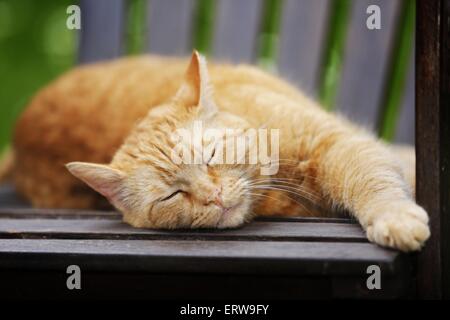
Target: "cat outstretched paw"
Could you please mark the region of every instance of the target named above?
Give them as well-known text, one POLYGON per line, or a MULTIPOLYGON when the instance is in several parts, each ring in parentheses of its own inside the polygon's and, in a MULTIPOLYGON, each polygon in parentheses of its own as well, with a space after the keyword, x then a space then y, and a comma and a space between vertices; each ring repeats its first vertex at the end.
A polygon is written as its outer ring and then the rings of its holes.
POLYGON ((420 250, 430 235, 428 223, 428 215, 423 209, 414 203, 406 200, 405 202, 391 203, 379 209, 378 213, 371 224, 367 228, 367 235, 369 240, 380 245, 397 249, 407 252, 420 250))

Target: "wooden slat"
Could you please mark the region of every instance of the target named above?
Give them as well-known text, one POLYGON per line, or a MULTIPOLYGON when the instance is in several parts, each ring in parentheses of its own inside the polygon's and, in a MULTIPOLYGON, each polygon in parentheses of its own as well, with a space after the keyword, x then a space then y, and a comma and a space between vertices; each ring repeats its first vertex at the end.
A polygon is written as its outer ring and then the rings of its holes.
POLYGON ((4 207, 0 206, 0 219, 96 219, 117 220, 122 218, 122 216, 119 212, 115 211, 85 210, 73 209, 54 209, 34 208, 12 207, 4 207))
POLYGON ((58 219, 0 219, 0 238, 30 238, 87 239, 175 239, 183 240, 188 239, 228 240, 233 241, 245 240, 284 241, 326 241, 347 242, 351 241, 366 242, 366 237, 360 226, 355 224, 319 223, 313 223, 272 222, 256 221, 238 229, 220 230, 214 229, 198 230, 170 230, 170 231, 134 228, 124 223, 113 220, 104 220, 58 219))
MULTIPOLYGON (((0 205, 0 219, 113 219, 115 220, 123 218, 119 212, 115 211, 82 210, 74 209, 48 209, 24 207, 8 207, 0 205)), ((333 218, 311 217, 290 217, 274 216, 272 217, 257 217, 255 221, 278 222, 301 222, 308 223, 312 222, 317 223, 358 223, 354 218, 333 218)))
POLYGON ((319 223, 341 223, 358 224, 357 220, 353 217, 345 218, 340 218, 318 217, 294 217, 272 216, 261 216, 255 218, 255 221, 261 221, 284 222, 297 222, 308 223, 312 222, 319 223))
MULTIPOLYGON (((104 272, 86 271, 82 268, 82 290, 67 290, 65 284, 68 276, 62 269, 52 273, 45 270, 2 270, 0 277, 2 288, 0 292, 0 299, 5 300, 45 299, 62 300, 78 298, 93 300, 105 299, 136 300, 154 300, 159 301, 151 306, 152 314, 167 314, 167 310, 177 310, 180 305, 179 301, 185 301, 188 296, 190 301, 204 301, 219 300, 226 301, 249 300, 258 301, 266 300, 278 301, 283 300, 349 298, 378 299, 391 299, 408 297, 407 293, 411 282, 411 272, 402 269, 402 272, 386 278, 382 277, 382 290, 370 290, 365 287, 367 274, 354 275, 320 276, 284 275, 268 274, 256 275, 202 274, 184 273, 180 274, 159 272, 155 273, 136 272, 132 273, 120 272, 104 272), (159 302, 162 300, 178 301, 169 304, 159 302)), ((271 318, 280 319, 289 319, 298 312, 298 303, 286 304, 282 303, 282 308, 269 308, 271 318)), ((148 309, 149 305, 147 302, 144 307, 148 309)))
POLYGON ((121 55, 122 47, 124 19, 124 0, 98 0, 94 1, 84 0, 80 0, 81 16, 81 21, 82 25, 79 49, 79 63, 86 63, 115 58, 121 55))
POLYGON ((279 73, 284 77, 300 87, 308 94, 315 95, 318 89, 317 87, 322 48, 327 24, 328 11, 330 0, 313 1, 309 0, 286 0, 284 6, 281 25, 280 36, 280 42, 278 58, 278 63, 279 73))
POLYGON ((113 240, 30 240, 12 239, 0 241, 0 268, 10 268, 37 270, 41 269, 52 270, 64 270, 70 264, 80 265, 83 271, 96 270, 103 272, 124 270, 131 273, 140 271, 172 273, 245 274, 275 274, 279 275, 292 274, 312 275, 349 274, 365 275, 367 266, 374 264, 379 265, 384 276, 398 272, 407 257, 394 251, 386 250, 369 243, 327 243, 307 242, 201 241, 196 240, 174 241, 146 240, 121 241, 113 240))
POLYGON ((362 124, 371 129, 375 129, 378 113, 378 109, 382 100, 383 83, 389 62, 389 52, 395 33, 395 23, 398 12, 400 1, 384 0, 358 0, 353 3, 348 35, 338 96, 336 105, 338 110, 355 122, 362 124), (369 30, 366 26, 366 21, 368 17, 366 10, 369 5, 378 5, 381 10, 381 30, 369 30))
POLYGON ((147 49, 153 53, 167 55, 183 55, 188 54, 191 50, 191 40, 192 19, 194 4, 194 0, 151 0, 148 7, 147 36, 148 34, 147 49))
POLYGON ((423 298, 450 298, 450 159, 450 20, 450 1, 446 0, 429 1, 425 0, 417 0, 416 55, 416 110, 417 200, 427 211, 430 217, 431 236, 419 257, 417 285, 419 296, 423 298))
POLYGON ((401 111, 400 116, 398 120, 396 132, 395 142, 399 143, 406 144, 414 145, 415 141, 415 112, 414 108, 415 104, 415 57, 414 52, 411 56, 410 66, 407 77, 405 86, 405 90, 401 107, 401 111))
MULTIPOLYGON (((87 219, 121 219, 122 215, 118 211, 66 209, 55 209, 33 208, 15 192, 14 186, 10 184, 2 184, 0 187, 0 219, 87 219)), ((339 223, 358 223, 354 218, 335 218, 313 217, 293 217, 273 216, 271 217, 257 217, 256 221, 294 222, 339 223)))
POLYGON ((244 62, 250 63, 255 61, 257 35, 260 25, 262 6, 262 0, 248 0, 244 1, 238 0, 219 0, 217 5, 216 23, 214 33, 213 54, 216 59, 237 63, 244 62))
MULTIPOLYGON (((0 273, 0 280, 2 287, 0 298, 4 301, 33 299, 37 300, 50 299, 54 300, 81 299, 98 300, 102 299, 127 300, 133 299, 143 301, 155 300, 155 303, 146 303, 142 306, 148 310, 151 304, 151 315, 170 314, 175 315, 175 311, 180 305, 180 301, 211 301, 211 299, 227 301, 248 300, 277 300, 284 299, 288 300, 299 299, 330 299, 334 296, 342 298, 341 290, 331 290, 333 280, 326 277, 309 277, 265 275, 253 276, 209 274, 165 274, 160 272, 153 274, 138 272, 131 273, 119 272, 91 272, 82 270, 82 290, 67 290, 65 285, 67 276, 63 270, 51 273, 45 270, 37 271, 28 270, 24 271, 4 270, 0 273), (160 300, 174 301, 168 303, 160 300)), ((372 290, 365 293, 354 289, 352 297, 371 297, 378 292, 386 293, 387 286, 383 281, 383 290, 372 290)), ((351 279, 345 284, 349 287, 358 288, 358 284, 363 283, 363 279, 351 279)), ((283 314, 290 315, 298 311, 296 304, 292 304, 292 310, 287 310, 283 303, 283 314)), ((270 315, 275 319, 274 312, 270 309, 270 315)))

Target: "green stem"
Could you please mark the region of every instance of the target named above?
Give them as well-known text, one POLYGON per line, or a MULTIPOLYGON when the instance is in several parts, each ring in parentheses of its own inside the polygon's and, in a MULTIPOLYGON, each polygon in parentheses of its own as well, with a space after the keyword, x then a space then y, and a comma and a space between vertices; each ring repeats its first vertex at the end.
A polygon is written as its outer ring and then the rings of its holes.
POLYGON ((399 23, 399 27, 395 38, 390 65, 389 73, 387 79, 382 105, 379 121, 379 136, 388 141, 392 140, 395 134, 396 126, 399 114, 402 99, 404 91, 410 57, 413 49, 415 21, 415 0, 407 0, 403 2, 403 6, 399 23))
POLYGON ((195 14, 193 40, 194 48, 204 54, 209 55, 211 48, 214 23, 215 1, 213 0, 197 0, 197 5, 195 14))
POLYGON ((339 87, 339 82, 342 65, 344 51, 351 4, 350 0, 333 0, 331 4, 330 19, 328 30, 326 45, 324 52, 322 67, 322 71, 320 79, 319 92, 319 98, 321 103, 327 110, 331 110, 334 106, 337 92, 339 87))
POLYGON ((126 46, 128 54, 137 54, 142 52, 144 48, 145 28, 145 22, 146 0, 128 0, 127 5, 127 46, 126 46))
POLYGON ((259 59, 258 61, 259 65, 266 69, 274 69, 276 60, 278 44, 278 39, 281 17, 283 1, 281 0, 264 0, 264 10, 263 15, 261 32, 259 40, 259 59))

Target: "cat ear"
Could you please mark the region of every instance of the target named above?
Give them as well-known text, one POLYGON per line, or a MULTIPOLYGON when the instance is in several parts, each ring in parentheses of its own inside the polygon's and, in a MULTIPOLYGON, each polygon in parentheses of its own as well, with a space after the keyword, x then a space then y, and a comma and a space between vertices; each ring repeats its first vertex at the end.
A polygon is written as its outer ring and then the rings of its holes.
POLYGON ((217 112, 217 108, 213 98, 213 94, 208 72, 206 59, 195 50, 194 50, 191 57, 189 65, 184 78, 184 81, 181 87, 178 91, 175 98, 178 101, 182 102, 183 105, 189 108, 194 107, 199 107, 199 115, 206 118, 212 116, 217 112))
POLYGON ((123 183, 126 176, 122 171, 109 167, 111 166, 98 164, 81 162, 73 162, 66 164, 67 169, 76 177, 83 181, 93 189, 107 198, 114 206, 120 210, 125 210, 125 204, 123 190, 123 183))

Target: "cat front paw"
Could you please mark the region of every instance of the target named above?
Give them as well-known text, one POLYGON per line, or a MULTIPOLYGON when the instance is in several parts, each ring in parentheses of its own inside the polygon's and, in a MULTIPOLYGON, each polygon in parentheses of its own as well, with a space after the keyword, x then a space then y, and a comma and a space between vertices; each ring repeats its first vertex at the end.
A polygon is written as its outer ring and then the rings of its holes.
POLYGON ((411 201, 392 203, 380 208, 373 221, 367 228, 367 236, 370 241, 380 245, 397 249, 407 252, 420 250, 430 235, 430 230, 428 224, 428 215, 422 208, 411 201))

